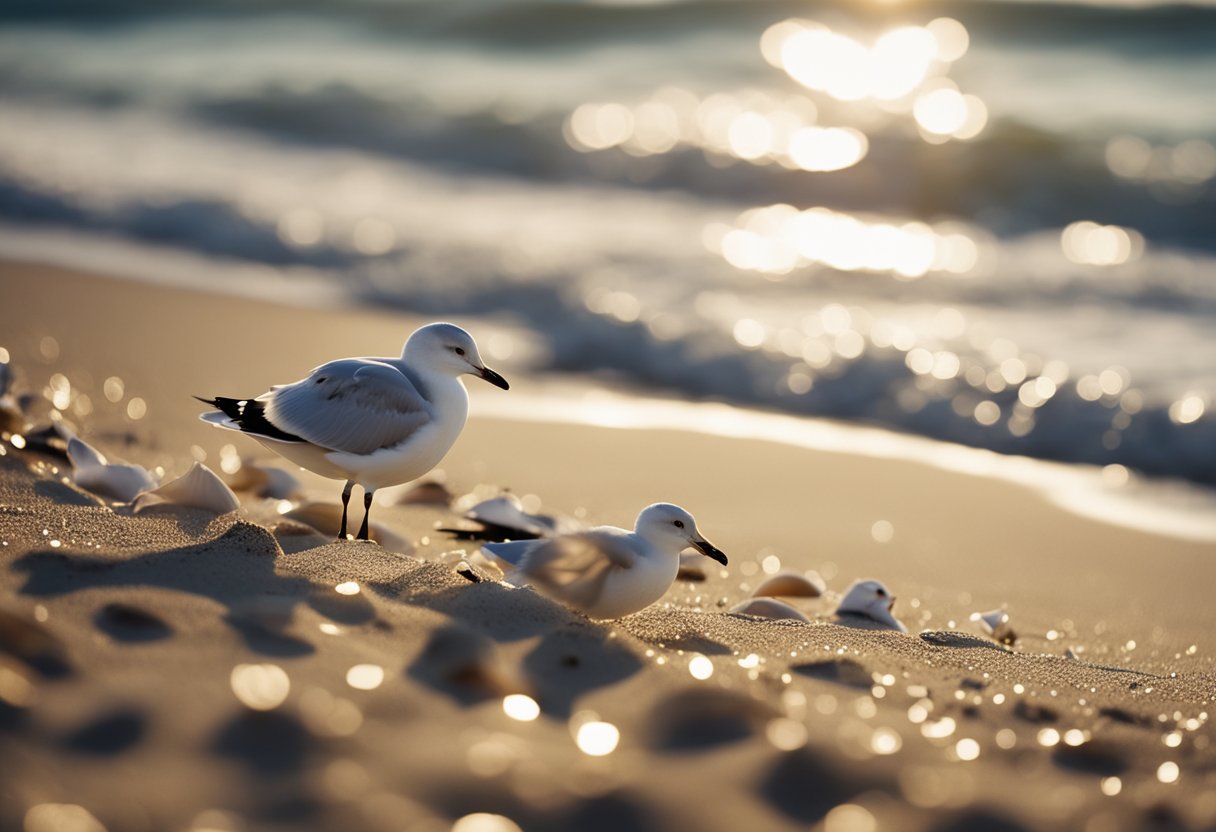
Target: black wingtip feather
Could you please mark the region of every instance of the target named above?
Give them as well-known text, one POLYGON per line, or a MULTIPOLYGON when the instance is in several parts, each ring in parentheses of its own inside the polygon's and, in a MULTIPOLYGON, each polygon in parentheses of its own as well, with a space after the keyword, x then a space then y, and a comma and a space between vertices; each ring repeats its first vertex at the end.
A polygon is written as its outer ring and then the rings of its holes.
POLYGON ((197 400, 222 412, 227 416, 244 432, 283 441, 294 442, 304 442, 302 438, 284 431, 271 423, 264 414, 264 404, 254 399, 236 399, 218 396, 211 400, 196 396, 197 400))

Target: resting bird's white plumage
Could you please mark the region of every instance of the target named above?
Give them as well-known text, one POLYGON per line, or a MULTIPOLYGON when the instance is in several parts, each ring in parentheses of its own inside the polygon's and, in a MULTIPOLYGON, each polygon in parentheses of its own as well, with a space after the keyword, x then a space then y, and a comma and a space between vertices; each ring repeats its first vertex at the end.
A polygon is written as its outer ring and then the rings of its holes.
POLYGON ((693 516, 678 506, 660 503, 649 506, 639 514, 633 532, 608 525, 546 539, 484 544, 483 551, 506 564, 508 579, 517 584, 531 584, 540 592, 564 603, 595 619, 617 618, 643 609, 663 596, 677 576, 681 551, 691 546, 725 565, 728 558, 700 535, 693 516))
POLYGON ((345 480, 340 540, 346 537, 347 507, 354 484, 364 487, 366 514, 357 537, 367 539, 370 506, 375 489, 415 480, 437 465, 457 439, 467 419, 468 397, 460 376, 472 373, 501 388, 508 389, 506 379, 484 365, 472 336, 450 323, 434 323, 419 328, 407 339, 400 358, 348 358, 327 362, 293 384, 276 386, 254 399, 219 397, 200 400, 218 410, 201 416, 204 421, 249 435, 266 447, 306 469, 326 477, 345 480))

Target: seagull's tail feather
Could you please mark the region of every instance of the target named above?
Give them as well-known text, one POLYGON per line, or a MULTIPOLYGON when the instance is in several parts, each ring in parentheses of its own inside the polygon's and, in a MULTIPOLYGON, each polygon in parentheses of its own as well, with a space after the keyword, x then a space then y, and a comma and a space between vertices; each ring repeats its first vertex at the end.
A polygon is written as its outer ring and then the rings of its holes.
POLYGON ((225 397, 217 397, 210 399, 194 396, 195 399, 203 403, 220 411, 230 419, 237 420, 241 418, 244 401, 225 397))
POLYGON ((202 420, 222 427, 233 428, 252 435, 287 442, 301 443, 305 441, 300 437, 282 430, 269 421, 264 412, 264 403, 256 399, 237 399, 216 396, 213 400, 195 396, 197 400, 214 408, 221 412, 202 414, 202 420))
POLYGON ((537 544, 535 540, 521 540, 517 541, 482 544, 482 550, 492 557, 515 566, 519 565, 528 551, 537 544))

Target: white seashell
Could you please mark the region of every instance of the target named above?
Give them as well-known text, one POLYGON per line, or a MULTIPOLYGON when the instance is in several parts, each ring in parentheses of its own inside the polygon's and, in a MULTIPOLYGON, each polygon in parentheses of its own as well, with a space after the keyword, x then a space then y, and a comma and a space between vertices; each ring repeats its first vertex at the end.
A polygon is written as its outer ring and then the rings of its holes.
POLYGON ((826 591, 826 585, 816 572, 811 578, 801 573, 793 571, 782 571, 764 580, 752 593, 752 597, 773 597, 777 596, 794 597, 821 597, 826 591))
POLYGON ((547 517, 525 513, 518 498, 511 493, 479 502, 466 512, 466 518, 487 524, 522 531, 540 537, 551 535, 554 530, 552 521, 547 517))
POLYGON ((971 615, 972 620, 979 621, 988 634, 993 634, 1003 625, 1009 623, 1009 616, 1007 612, 1001 609, 998 609, 983 613, 975 613, 971 615))
POLYGON ((156 481, 148 471, 141 466, 119 463, 109 463, 104 455, 77 437, 72 437, 68 443, 67 454, 73 466, 75 483, 85 490, 123 502, 129 502, 142 492, 155 487, 156 481))
POLYGON ((240 504, 235 494, 210 468, 196 461, 186 474, 161 486, 157 489, 140 494, 135 501, 134 508, 138 512, 152 505, 166 503, 207 510, 222 514, 239 508, 240 504))
POLYGON ((1017 639, 1017 635, 1009 623, 1010 618, 1007 612, 1001 608, 987 612, 981 613, 977 612, 971 615, 971 620, 979 622, 982 628, 995 640, 1008 645, 1015 643, 1017 639))
POLYGON ((837 609, 837 615, 853 615, 867 618, 887 628, 907 633, 907 627, 893 615, 895 598, 880 581, 872 579, 862 579, 854 582, 845 593, 837 609))
POLYGON ((751 598, 733 607, 731 612, 772 619, 801 621, 810 624, 810 619, 800 611, 785 602, 772 598, 751 598))

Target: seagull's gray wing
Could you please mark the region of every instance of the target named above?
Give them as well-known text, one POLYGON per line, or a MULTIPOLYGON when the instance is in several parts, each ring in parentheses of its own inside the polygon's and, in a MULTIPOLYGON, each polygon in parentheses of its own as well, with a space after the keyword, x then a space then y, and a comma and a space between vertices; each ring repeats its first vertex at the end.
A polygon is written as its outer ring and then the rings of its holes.
POLYGON ((526 552, 518 567, 518 572, 525 576, 537 589, 579 607, 591 607, 599 599, 605 580, 615 570, 633 568, 639 555, 626 543, 624 536, 594 531, 569 534, 536 544, 526 552))
POLYGON ((265 416, 275 426, 321 447, 343 452, 363 454, 401 443, 433 419, 433 408, 406 376, 394 366, 372 359, 341 359, 319 366, 306 378, 293 384, 276 387, 260 398, 265 404, 265 416))

